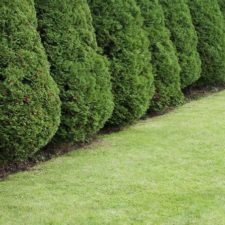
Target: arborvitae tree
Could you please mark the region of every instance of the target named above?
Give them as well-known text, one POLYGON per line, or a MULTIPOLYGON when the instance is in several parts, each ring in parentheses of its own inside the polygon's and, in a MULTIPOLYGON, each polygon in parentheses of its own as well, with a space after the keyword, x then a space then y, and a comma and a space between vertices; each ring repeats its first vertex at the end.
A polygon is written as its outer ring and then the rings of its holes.
POLYGON ((224 84, 225 80, 225 26, 223 21, 223 17, 218 4, 217 0, 210 0, 212 1, 204 0, 188 0, 189 4, 193 22, 198 35, 198 51, 199 51, 202 63, 202 70, 201 77, 198 83, 199 86, 208 85, 219 85, 224 84))
POLYGON ((156 92, 151 105, 150 110, 160 112, 165 110, 169 107, 175 106, 183 102, 183 95, 181 91, 180 82, 180 69, 177 58, 175 49, 170 39, 170 35, 168 30, 165 25, 164 16, 162 8, 157 0, 137 0, 141 8, 142 14, 144 18, 144 22, 145 28, 148 34, 149 38, 151 44, 149 49, 152 54, 152 59, 153 71, 155 78, 155 82, 156 92))
POLYGON ((115 108, 108 125, 119 126, 119 127, 131 123, 142 116, 148 108, 150 100, 153 94, 153 79, 150 61, 150 54, 148 50, 149 43, 146 34, 142 28, 143 22, 140 11, 134 0, 129 0, 125 1, 121 0, 117 0, 113 1, 109 0, 89 0, 91 10, 93 15, 93 19, 97 34, 97 40, 99 44, 103 49, 104 53, 110 60, 111 64, 110 64, 112 79, 115 108))
POLYGON ((48 143, 57 130, 60 120, 60 102, 58 94, 58 89, 49 72, 49 67, 45 53, 38 34, 36 30, 37 24, 33 0, 1 0, 0 9, 0 28, 1 32, 0 39, 0 160, 16 160, 25 158, 35 152, 48 143))
POLYGON ((201 74, 201 62, 199 54, 197 50, 197 45, 198 41, 197 34, 193 25, 191 16, 189 8, 186 0, 160 0, 163 8, 166 21, 166 26, 170 31, 171 35, 171 39, 176 48, 178 55, 179 62, 181 69, 180 78, 181 76, 181 87, 184 88, 191 85, 199 79, 201 74))
POLYGON ((60 95, 62 103, 62 112, 61 125, 57 134, 55 140, 70 143, 85 141, 97 132, 103 126, 105 122, 111 115, 113 108, 113 104, 111 88, 110 75, 108 69, 108 63, 104 57, 99 54, 92 22, 91 14, 86 0, 36 0, 36 6, 39 23, 39 31, 51 65, 51 73, 60 88, 60 95))

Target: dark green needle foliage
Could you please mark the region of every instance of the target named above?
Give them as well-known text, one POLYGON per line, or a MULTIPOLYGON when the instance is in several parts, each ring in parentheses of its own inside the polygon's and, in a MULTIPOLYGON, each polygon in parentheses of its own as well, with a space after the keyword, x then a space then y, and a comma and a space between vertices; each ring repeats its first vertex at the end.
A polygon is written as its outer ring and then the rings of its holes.
POLYGON ((197 44, 198 40, 197 35, 192 20, 189 8, 186 0, 160 0, 161 4, 163 8, 166 21, 166 26, 170 31, 171 35, 171 39, 173 43, 176 48, 178 55, 179 62, 181 69, 180 78, 181 76, 181 87, 184 88, 196 82, 200 78, 201 72, 201 62, 199 54, 197 50, 197 44))
POLYGON ((221 10, 224 17, 225 19, 225 1, 223 0, 218 0, 219 5, 221 10))
POLYGON ((225 1, 223 0, 218 0, 219 5, 224 19, 224 23, 225 21, 225 1))
POLYGON ((144 22, 145 28, 148 34, 151 45, 149 50, 152 52, 152 57, 153 71, 155 78, 155 82, 156 92, 151 105, 150 111, 154 111, 161 112, 165 110, 169 107, 172 107, 181 104, 183 101, 183 95, 181 91, 180 82, 180 68, 176 54, 175 48, 170 40, 170 35, 168 30, 165 25, 164 16, 162 8, 157 0, 137 0, 141 8, 142 14, 144 18, 144 22))
POLYGON ((83 142, 90 138, 103 126, 105 122, 111 115, 113 109, 113 105, 111 89, 110 75, 108 69, 108 63, 104 57, 99 54, 94 31, 92 24, 92 20, 90 11, 87 2, 83 0, 36 0, 36 6, 39 23, 39 29, 51 66, 51 73, 60 88, 60 95, 62 103, 62 117, 61 125, 55 139, 57 141, 69 143, 83 142))
POLYGON ((225 80, 225 26, 223 21, 223 17, 218 4, 217 0, 188 0, 189 4, 193 22, 198 35, 198 51, 199 51, 202 63, 202 71, 200 80, 197 83, 198 86, 205 86, 220 85, 224 84, 225 80))
POLYGON ((148 50, 149 42, 146 34, 142 28, 143 24, 143 19, 141 16, 140 10, 134 0, 113 0, 89 0, 91 10, 93 15, 93 19, 97 34, 97 40, 99 44, 103 49, 105 54, 110 60, 115 108, 108 125, 120 127, 131 123, 142 116, 149 106, 150 100, 153 94, 153 78, 150 60, 150 54, 148 50))
POLYGON ((16 160, 23 159, 34 153, 48 143, 57 130, 60 120, 60 102, 58 94, 58 89, 49 72, 49 67, 45 53, 39 36, 36 30, 37 24, 33 0, 1 0, 0 9, 0 28, 1 32, 0 39, 0 160, 16 160))

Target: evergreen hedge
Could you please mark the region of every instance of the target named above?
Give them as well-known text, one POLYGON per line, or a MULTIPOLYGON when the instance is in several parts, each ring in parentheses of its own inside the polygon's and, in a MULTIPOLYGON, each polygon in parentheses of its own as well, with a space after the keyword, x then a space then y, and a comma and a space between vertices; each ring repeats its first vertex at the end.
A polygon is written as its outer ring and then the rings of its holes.
POLYGON ((149 106, 150 100, 153 94, 153 78, 150 60, 150 54, 148 50, 149 42, 146 34, 142 28, 143 22, 139 8, 134 0, 129 0, 125 1, 121 0, 104 0, 89 0, 89 4, 92 12, 94 24, 96 30, 98 43, 103 49, 104 53, 110 60, 110 65, 112 77, 112 82, 115 108, 112 116, 108 123, 111 126, 118 126, 120 127, 131 123, 142 116, 149 106))
POLYGON ((200 78, 201 72, 201 62, 199 54, 197 50, 197 45, 198 41, 197 34, 193 25, 191 16, 189 8, 186 0, 159 0, 163 8, 166 21, 166 26, 170 31, 171 35, 171 39, 176 48, 178 55, 179 62, 181 69, 180 78, 181 76, 181 87, 184 88, 196 82, 200 78))
POLYGON ((144 24, 151 44, 149 49, 152 53, 152 57, 153 71, 155 78, 155 82, 156 92, 150 107, 150 111, 162 112, 168 108, 178 105, 183 102, 183 95, 181 91, 180 80, 180 68, 176 54, 175 48, 170 40, 170 35, 168 30, 165 25, 165 20, 162 8, 160 5, 158 0, 137 0, 141 8, 142 14, 144 18, 144 24))
POLYGON ((189 0, 189 5, 192 17, 193 22, 198 35, 198 50, 200 54, 202 63, 202 70, 201 77, 197 85, 201 86, 206 85, 219 85, 224 84, 225 80, 225 26, 223 22, 223 17, 218 4, 217 0, 213 0, 209 1, 205 0, 189 0))
POLYGON ((108 63, 104 57, 99 54, 93 27, 91 15, 87 2, 84 0, 36 0, 36 6, 39 23, 39 31, 51 65, 51 73, 60 88, 60 95, 62 103, 62 117, 61 125, 54 140, 70 143, 85 141, 97 132, 103 126, 105 122, 111 115, 113 109, 113 105, 111 89, 110 76, 108 69, 108 63))
POLYGON ((42 147, 48 143, 57 130, 60 120, 60 102, 58 94, 58 89, 49 73, 49 67, 45 53, 38 34, 36 30, 37 24, 33 0, 1 0, 0 9, 0 28, 1 32, 0 39, 0 127, 0 160, 17 160, 26 158, 37 151, 42 147))

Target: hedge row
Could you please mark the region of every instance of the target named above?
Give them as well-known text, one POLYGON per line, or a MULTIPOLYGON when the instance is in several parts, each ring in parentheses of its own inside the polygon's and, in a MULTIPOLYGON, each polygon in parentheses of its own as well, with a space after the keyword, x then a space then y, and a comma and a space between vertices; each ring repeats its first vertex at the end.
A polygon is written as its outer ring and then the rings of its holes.
POLYGON ((56 141, 70 142, 74 143, 86 140, 102 128, 105 122, 111 115, 113 109, 113 105, 110 80, 110 75, 108 69, 108 64, 105 58, 99 54, 93 27, 90 11, 86 1, 82 0, 35 0, 39 25, 38 29, 42 39, 51 67, 51 74, 60 89, 60 96, 62 103, 62 111, 61 124, 55 138, 56 141))
POLYGON ((198 36, 198 50, 201 57, 202 65, 202 70, 201 77, 197 83, 198 86, 219 85, 224 84, 225 80, 225 29, 224 20, 217 0, 213 0, 209 1, 205 0, 189 0, 189 5, 192 17, 193 23, 197 32, 198 36))
POLYGON ((93 23, 95 27, 99 46, 103 49, 103 53, 110 59, 110 70, 112 78, 112 90, 114 98, 115 107, 112 116, 108 121, 108 125, 112 126, 123 126, 131 123, 141 117, 146 111, 148 109, 150 100, 153 94, 153 81, 152 68, 150 62, 149 42, 147 35, 142 28, 143 26, 143 22, 140 10, 134 0, 128 0, 124 1, 118 0, 113 1, 109 0, 88 0, 93 16, 93 23))
POLYGON ((181 65, 181 71, 180 76, 182 89, 183 89, 191 85, 199 79, 201 74, 201 62, 199 54, 197 50, 197 46, 198 40, 197 33, 192 22, 190 11, 186 0, 160 0, 165 13, 166 22, 166 26, 167 26, 171 33, 171 38, 177 51, 180 67, 181 65))
POLYGON ((144 27, 148 35, 150 42, 149 50, 152 54, 152 60, 153 70, 155 81, 155 86, 156 90, 149 109, 152 111, 160 112, 165 110, 169 107, 172 107, 181 104, 183 101, 183 95, 181 91, 180 80, 180 68, 176 54, 173 44, 170 39, 170 34, 168 30, 165 25, 164 13, 161 6, 157 0, 137 0, 141 9, 144 20, 144 27))
POLYGON ((132 123, 143 116, 148 111, 163 112, 170 108, 183 103, 184 97, 182 89, 192 86, 203 86, 224 85, 225 81, 225 5, 223 0, 177 0, 173 1, 161 0, 69 0, 16 0, 12 1, 2 0, 0 6, 0 152, 0 161, 11 161, 25 159, 33 154, 50 142, 73 144, 91 139, 103 126, 119 128, 132 123))

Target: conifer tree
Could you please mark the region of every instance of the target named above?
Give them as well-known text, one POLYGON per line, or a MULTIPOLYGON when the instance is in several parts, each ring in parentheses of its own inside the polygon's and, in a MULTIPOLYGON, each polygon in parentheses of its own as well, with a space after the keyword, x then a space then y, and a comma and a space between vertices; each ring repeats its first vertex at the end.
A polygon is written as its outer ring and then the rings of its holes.
POLYGON ((155 85, 156 91, 150 107, 150 111, 163 112, 169 107, 173 107, 182 103, 183 101, 183 95, 181 91, 180 80, 180 67, 178 63, 178 58, 177 58, 175 49, 170 39, 170 34, 168 30, 165 25, 165 20, 162 8, 157 0, 136 0, 140 6, 142 14, 144 18, 144 23, 150 42, 150 46, 149 50, 152 54, 152 59, 153 71, 155 78, 155 85))
POLYGON ((146 111, 149 106, 150 100, 153 94, 153 79, 150 61, 150 54, 148 50, 149 42, 146 34, 142 28, 143 26, 143 20, 141 16, 140 9, 134 0, 129 0, 125 1, 121 0, 117 0, 113 1, 109 0, 89 0, 89 4, 92 12, 94 24, 96 30, 98 43, 103 49, 104 54, 110 59, 110 66, 112 78, 112 83, 115 107, 113 114, 107 125, 120 127, 131 123, 142 116, 146 111))
POLYGON ((188 1, 192 17, 193 23, 197 32, 198 36, 198 50, 201 58, 202 64, 202 70, 201 77, 198 83, 197 82, 198 86, 204 86, 221 85, 225 83, 225 26, 223 21, 223 17, 218 4, 217 0, 213 0, 209 1, 205 0, 190 0, 188 1))
POLYGON ((39 36, 36 30, 37 26, 37 22, 33 0, 16 0, 10 1, 6 0, 2 0, 0 6, 0 28, 1 32, 0 39, 0 127, 0 160, 14 160, 23 159, 33 154, 48 143, 57 130, 60 120, 60 102, 58 94, 58 89, 49 72, 49 65, 39 36))
POLYGON ((60 88, 60 95, 62 103, 62 114, 61 125, 54 140, 62 142, 71 143, 83 142, 92 137, 103 126, 105 122, 111 115, 113 109, 113 105, 111 89, 110 76, 108 69, 108 62, 101 54, 100 56, 92 23, 91 13, 86 0, 36 0, 36 6, 39 23, 39 31, 51 65, 51 73, 60 88))
POLYGON ((171 35, 171 39, 173 43, 176 48, 178 55, 179 62, 181 69, 180 78, 181 76, 181 84, 182 88, 189 86, 196 82, 200 78, 201 72, 201 62, 199 54, 197 50, 197 45, 198 41, 197 34, 193 25, 191 16, 189 8, 186 0, 159 0, 163 8, 166 21, 166 26, 170 31, 171 35))

